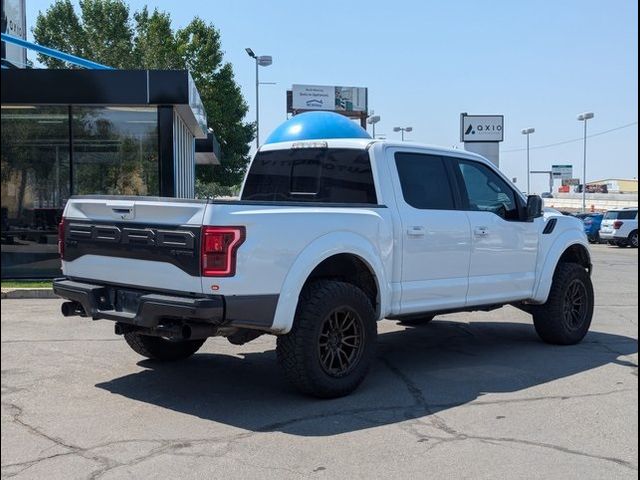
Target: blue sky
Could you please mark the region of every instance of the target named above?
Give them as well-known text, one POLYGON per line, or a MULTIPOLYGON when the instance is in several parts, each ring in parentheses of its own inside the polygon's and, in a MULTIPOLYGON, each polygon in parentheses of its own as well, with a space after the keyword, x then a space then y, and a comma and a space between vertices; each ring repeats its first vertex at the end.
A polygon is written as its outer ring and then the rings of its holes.
MULTIPOLYGON (((233 1, 131 1, 132 11, 146 4, 170 12, 176 29, 183 26, 197 15, 219 28, 226 60, 233 64, 236 77, 251 108, 247 120, 255 119, 254 65, 243 49, 250 46, 257 54, 274 56, 274 65, 261 69, 261 81, 277 83, 261 86, 261 135, 263 139, 285 118, 285 92, 294 83, 369 87, 369 107, 382 117, 375 131, 394 139, 393 126, 413 126, 409 140, 446 146, 459 145, 459 113, 505 115, 505 140, 501 147, 501 169, 523 188, 526 183, 526 175, 523 128, 533 126, 532 147, 581 138, 582 126, 574 117, 582 111, 595 111, 595 118, 588 123, 592 134, 638 121, 638 22, 637 2, 628 0, 597 1, 587 0, 522 2, 508 1, 342 1, 326 0, 322 2, 237 0, 233 1)), ((637 125, 588 139, 588 180, 613 177, 638 177, 638 146, 637 125)), ((576 177, 582 173, 582 145, 580 141, 551 148, 531 149, 532 169, 548 169, 553 164, 573 164, 576 177)), ((50 1, 27 0, 27 24, 32 28, 38 11, 48 8, 50 1)), ((548 182, 543 176, 532 176, 533 191, 543 191, 548 182)))

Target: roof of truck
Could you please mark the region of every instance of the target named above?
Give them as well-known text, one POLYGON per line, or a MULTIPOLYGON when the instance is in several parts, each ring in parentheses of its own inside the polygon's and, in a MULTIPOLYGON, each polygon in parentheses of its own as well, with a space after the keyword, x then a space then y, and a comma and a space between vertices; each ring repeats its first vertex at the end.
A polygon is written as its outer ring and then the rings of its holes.
POLYGON ((401 148, 405 150, 428 150, 434 153, 448 154, 458 156, 471 157, 487 161, 485 158, 477 154, 465 150, 409 141, 390 140, 386 140, 367 138, 319 138, 317 139, 290 141, 285 141, 274 143, 265 143, 260 147, 259 151, 266 151, 281 150, 295 148, 340 148, 363 149, 376 145, 381 145, 385 147, 397 148, 401 148))

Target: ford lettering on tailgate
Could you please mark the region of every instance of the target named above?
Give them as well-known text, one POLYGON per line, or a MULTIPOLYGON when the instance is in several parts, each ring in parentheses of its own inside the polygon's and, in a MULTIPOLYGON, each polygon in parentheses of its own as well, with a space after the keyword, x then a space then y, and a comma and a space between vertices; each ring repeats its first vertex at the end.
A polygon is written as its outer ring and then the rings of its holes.
POLYGON ((199 276, 199 256, 195 253, 199 252, 200 236, 200 228, 196 226, 178 226, 180 227, 137 225, 126 223, 100 223, 65 220, 65 260, 71 260, 86 255, 95 255, 108 256, 165 262, 173 264, 191 275, 199 276))

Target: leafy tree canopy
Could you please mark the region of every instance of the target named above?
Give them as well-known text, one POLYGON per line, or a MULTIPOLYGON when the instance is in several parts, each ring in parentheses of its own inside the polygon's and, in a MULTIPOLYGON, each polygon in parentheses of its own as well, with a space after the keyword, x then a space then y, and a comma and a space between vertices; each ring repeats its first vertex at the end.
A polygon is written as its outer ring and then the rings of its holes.
MULTIPOLYGON (((37 43, 121 69, 187 69, 191 72, 206 110, 209 124, 213 129, 221 145, 222 153, 221 165, 214 170, 208 166, 198 166, 197 173, 199 180, 206 183, 216 182, 228 186, 238 185, 242 179, 248 163, 249 146, 255 134, 255 124, 243 122, 248 108, 234 77, 232 65, 224 61, 219 30, 196 16, 186 27, 173 31, 169 14, 155 9, 151 12, 145 7, 138 11, 131 13, 128 5, 122 0, 80 0, 80 13, 76 12, 70 0, 57 0, 44 12, 39 12, 33 33, 37 43)), ((66 68, 64 62, 41 55, 37 59, 50 68, 66 68)))

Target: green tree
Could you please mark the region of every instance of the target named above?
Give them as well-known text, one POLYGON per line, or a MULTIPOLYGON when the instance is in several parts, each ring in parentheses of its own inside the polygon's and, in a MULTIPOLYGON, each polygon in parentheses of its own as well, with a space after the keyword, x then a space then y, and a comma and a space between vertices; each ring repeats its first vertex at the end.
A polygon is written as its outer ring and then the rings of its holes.
MULTIPOLYGON (((33 30, 35 42, 118 68, 143 69, 189 69, 197 86, 207 114, 209 125, 214 131, 221 145, 222 153, 221 165, 217 167, 201 166, 197 167, 197 176, 200 182, 208 183, 215 182, 227 186, 239 185, 249 161, 249 146, 255 135, 255 124, 244 122, 248 107, 236 82, 231 63, 224 62, 219 31, 213 26, 196 17, 185 27, 177 31, 172 30, 170 14, 155 9, 151 12, 145 7, 132 14, 124 0, 81 0, 79 16, 70 0, 57 0, 44 12, 39 13, 33 30)), ((50 68, 64 68, 66 63, 40 55, 37 59, 50 68)))
MULTIPOLYGON (((39 12, 33 32, 36 42, 49 47, 58 49, 74 55, 85 56, 84 45, 84 31, 79 19, 70 0, 59 0, 49 8, 45 14, 39 12)), ((67 65, 59 60, 39 55, 38 59, 50 68, 63 68, 67 65)))
POLYGON ((150 15, 146 5, 141 11, 134 13, 135 27, 135 40, 133 52, 137 65, 142 65, 147 69, 182 69, 185 65, 180 55, 174 33, 171 26, 170 14, 159 12, 156 8, 150 15))
POLYGON ((201 96, 210 124, 220 142, 223 155, 223 165, 215 173, 210 169, 201 169, 200 176, 203 181, 210 182, 215 178, 218 183, 229 186, 239 184, 243 177, 248 162, 249 144, 254 137, 254 124, 243 123, 248 107, 235 80, 231 63, 223 63, 219 31, 212 25, 208 25, 201 19, 196 17, 190 24, 176 33, 178 49, 186 67, 191 71, 201 96))

